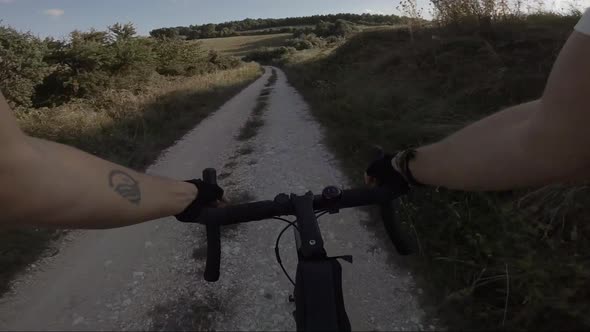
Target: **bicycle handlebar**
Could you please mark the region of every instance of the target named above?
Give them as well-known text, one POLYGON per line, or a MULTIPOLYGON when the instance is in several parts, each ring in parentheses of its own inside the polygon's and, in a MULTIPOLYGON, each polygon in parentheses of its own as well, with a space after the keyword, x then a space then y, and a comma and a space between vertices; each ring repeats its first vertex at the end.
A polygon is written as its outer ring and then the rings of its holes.
MULTIPOLYGON (((204 279, 210 282, 216 282, 220 276, 221 247, 220 240, 220 226, 269 219, 282 216, 295 215, 295 209, 290 196, 281 193, 272 201, 263 201, 218 208, 204 208, 199 218, 195 223, 206 225, 207 245, 207 258, 204 279)), ((394 215, 393 200, 400 196, 387 187, 380 187, 368 189, 355 189, 341 191, 334 187, 327 187, 321 195, 315 195, 313 201, 313 211, 327 211, 331 213, 337 213, 340 209, 374 205, 379 205, 385 228, 397 251, 402 255, 410 255, 413 251, 412 245, 402 229, 400 224, 395 221, 394 215)), ((203 173, 203 180, 208 183, 216 184, 216 170, 207 168, 203 173)))
MULTIPOLYGON (((263 201, 232 206, 221 208, 214 208, 204 209, 201 213, 198 223, 208 225, 212 224, 223 225, 227 225, 268 219, 281 216, 294 215, 294 208, 290 201, 289 195, 281 194, 273 201, 263 201)), ((322 210, 333 210, 337 211, 341 209, 385 203, 397 198, 387 188, 376 188, 374 189, 362 189, 344 190, 339 198, 328 199, 321 195, 315 195, 313 205, 315 211, 322 210)))

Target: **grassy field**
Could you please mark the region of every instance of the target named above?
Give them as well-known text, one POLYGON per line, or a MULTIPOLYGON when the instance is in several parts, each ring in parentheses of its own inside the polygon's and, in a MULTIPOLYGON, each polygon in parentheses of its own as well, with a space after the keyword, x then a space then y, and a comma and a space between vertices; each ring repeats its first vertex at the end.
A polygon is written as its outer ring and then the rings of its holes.
MULTIPOLYGON (((338 156, 345 171, 359 184, 373 143, 381 145, 390 151, 421 145, 441 138, 471 122, 507 106, 540 97, 552 63, 578 18, 547 15, 512 24, 492 26, 487 37, 483 38, 467 29, 463 34, 434 28, 416 31, 413 44, 406 29, 385 30, 360 33, 336 50, 298 55, 284 66, 291 83, 303 93, 316 117, 326 129, 326 141, 338 156)), ((579 187, 552 187, 530 192, 472 193, 430 189, 416 190, 401 203, 400 217, 416 232, 420 253, 404 261, 415 269, 427 303, 436 303, 437 313, 451 329, 565 330, 590 328, 590 296, 590 226, 584 222, 590 214, 590 194, 587 186, 579 187)))
MULTIPOLYGON (((157 77, 140 93, 132 93, 126 90, 118 90, 109 91, 91 100, 73 102, 50 110, 40 109, 18 114, 19 125, 30 135, 71 145, 117 163, 141 170, 155 160, 161 151, 171 145, 245 86, 261 75, 261 68, 255 64, 246 64, 234 69, 217 71, 213 73, 185 78, 171 78, 157 77)), ((9 282, 22 268, 35 261, 47 248, 51 241, 61 234, 50 230, 38 229, 28 230, 0 230, 0 295, 8 289, 9 282)))
POLYGON ((207 48, 218 51, 224 54, 236 56, 243 56, 258 48, 265 47, 283 46, 286 39, 292 38, 292 34, 287 33, 287 34, 254 35, 252 36, 240 36, 220 38, 203 39, 199 41, 207 48))
POLYGON ((285 26, 277 27, 262 29, 256 29, 238 32, 238 34, 243 35, 253 34, 258 33, 262 31, 268 31, 277 32, 281 30, 282 29, 298 29, 313 28, 316 26, 314 25, 298 25, 296 26, 285 26))

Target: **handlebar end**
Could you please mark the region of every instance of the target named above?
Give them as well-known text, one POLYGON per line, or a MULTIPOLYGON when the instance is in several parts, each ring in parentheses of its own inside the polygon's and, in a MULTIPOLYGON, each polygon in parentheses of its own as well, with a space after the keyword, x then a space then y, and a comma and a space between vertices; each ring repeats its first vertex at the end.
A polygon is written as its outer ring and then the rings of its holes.
MULTIPOLYGON (((220 274, 221 246, 220 241, 220 228, 219 224, 207 224, 206 228, 207 246, 207 260, 204 275, 204 279, 209 282, 215 282, 219 280, 220 274)), ((202 178, 205 183, 216 185, 217 183, 217 176, 215 168, 208 168, 203 171, 202 178)))
POLYGON ((217 177, 216 170, 213 168, 208 168, 204 170, 203 169, 202 178, 205 183, 213 184, 217 184, 217 177))

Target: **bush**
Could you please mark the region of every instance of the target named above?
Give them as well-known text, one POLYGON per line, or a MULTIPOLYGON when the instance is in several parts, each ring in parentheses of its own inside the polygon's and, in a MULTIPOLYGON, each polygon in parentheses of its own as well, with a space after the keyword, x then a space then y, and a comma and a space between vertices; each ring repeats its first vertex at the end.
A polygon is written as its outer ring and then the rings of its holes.
POLYGON ((333 22, 321 22, 316 25, 315 30, 315 34, 321 37, 337 36, 338 37, 347 37, 354 33, 358 31, 358 27, 353 23, 340 19, 333 22))
POLYGON ((35 86, 42 82, 49 72, 49 65, 43 61, 47 51, 47 47, 45 43, 29 33, 21 33, 9 27, 0 26, 0 89, 6 98, 11 107, 30 107, 32 104, 32 98, 35 91, 35 86))
POLYGON ((160 75, 175 76, 190 76, 198 73, 199 69, 201 69, 203 65, 207 64, 207 51, 203 49, 199 43, 191 42, 187 42, 177 39, 163 39, 156 43, 154 49, 157 61, 156 70, 160 75))
POLYGON ((298 38, 289 39, 286 41, 286 45, 294 48, 298 50, 302 50, 316 48, 322 48, 326 46, 328 42, 322 38, 316 36, 316 35, 312 33, 310 34, 298 34, 298 38))
POLYGON ((324 39, 328 45, 340 44, 345 42, 347 40, 343 37, 333 36, 329 36, 325 38, 324 39))
POLYGON ((91 30, 86 32, 78 31, 72 32, 68 40, 60 41, 49 39, 42 41, 32 35, 20 33, 10 28, 0 26, 0 86, 12 107, 44 107, 60 105, 76 98, 86 98, 95 97, 110 89, 140 90, 153 75, 158 74, 169 76, 189 76, 211 72, 220 69, 236 68, 241 63, 239 59, 221 55, 215 52, 205 50, 200 43, 188 42, 174 38, 163 38, 155 39, 135 36, 136 32, 132 24, 121 24, 117 23, 105 31, 91 30))
POLYGON ((107 31, 100 31, 92 30, 88 32, 72 31, 69 42, 53 42, 46 60, 53 66, 53 71, 36 90, 35 102, 37 106, 49 106, 63 103, 75 98, 84 98, 96 95, 109 88, 138 88, 145 83, 155 70, 155 55, 153 51, 153 43, 150 39, 134 37, 135 30, 131 24, 124 25, 116 24, 107 31))
POLYGON ((222 55, 215 51, 211 50, 209 53, 209 60, 208 58, 209 63, 213 65, 215 69, 219 69, 223 70, 235 68, 239 66, 242 62, 239 58, 232 56, 226 56, 222 55))
POLYGON ((271 63, 279 61, 285 58, 296 51, 296 49, 292 47, 271 47, 261 48, 254 51, 244 57, 244 61, 254 61, 265 64, 266 63, 271 63))

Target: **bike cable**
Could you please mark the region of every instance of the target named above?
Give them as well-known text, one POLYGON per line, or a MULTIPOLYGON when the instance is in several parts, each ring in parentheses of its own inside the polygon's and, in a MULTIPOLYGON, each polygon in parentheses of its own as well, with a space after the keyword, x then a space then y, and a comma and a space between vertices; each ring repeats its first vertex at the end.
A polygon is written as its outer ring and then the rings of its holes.
MULTIPOLYGON (((286 219, 278 217, 272 218, 276 220, 282 221, 288 224, 282 229, 277 238, 275 245, 275 253, 276 259, 281 268, 285 275, 291 283, 295 286, 295 283, 291 277, 286 270, 282 262, 280 255, 279 244, 283 234, 291 227, 295 227, 298 232, 299 230, 295 221, 290 221, 286 219)), ((317 219, 330 212, 325 210, 317 211, 319 214, 315 216, 317 219)))
POLYGON ((291 283, 295 286, 295 283, 286 270, 282 262, 280 255, 279 246, 280 240, 282 236, 290 227, 294 227, 299 231, 298 227, 296 225, 296 221, 292 221, 278 217, 276 217, 272 219, 283 221, 287 223, 288 223, 288 225, 284 227, 277 238, 275 245, 275 254, 277 261, 279 264, 282 270, 291 283))

